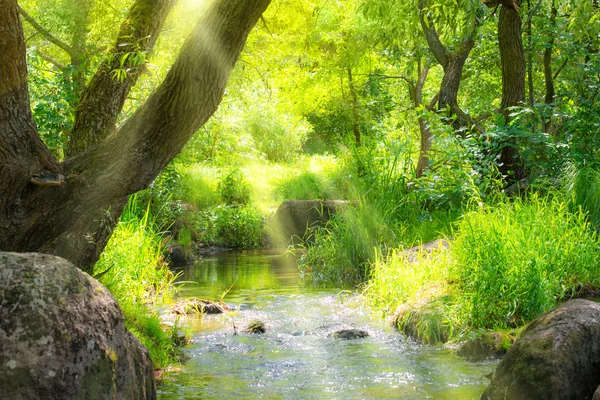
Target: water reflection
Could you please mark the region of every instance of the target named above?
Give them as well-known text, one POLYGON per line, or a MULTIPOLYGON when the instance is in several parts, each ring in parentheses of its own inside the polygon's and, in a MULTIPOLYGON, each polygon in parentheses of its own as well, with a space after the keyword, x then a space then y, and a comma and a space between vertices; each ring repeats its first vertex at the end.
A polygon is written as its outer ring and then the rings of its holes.
POLYGON ((456 356, 454 351, 440 346, 422 346, 407 340, 376 318, 351 295, 342 305, 336 290, 314 290, 299 284, 298 273, 293 258, 280 258, 278 254, 259 252, 216 255, 186 269, 180 279, 184 282, 181 295, 218 299, 229 287, 224 301, 237 307, 237 312, 219 316, 205 316, 198 324, 199 329, 188 351, 192 357, 183 370, 169 375, 167 384, 159 390, 159 400, 208 398, 331 399, 397 398, 418 399, 474 399, 480 396, 488 382, 483 376, 494 368, 494 363, 468 363, 456 356), (254 318, 265 322, 268 332, 263 335, 234 335, 233 326, 242 327, 254 318), (337 329, 357 328, 365 330, 371 335, 366 339, 346 341, 333 339, 332 335, 337 329))

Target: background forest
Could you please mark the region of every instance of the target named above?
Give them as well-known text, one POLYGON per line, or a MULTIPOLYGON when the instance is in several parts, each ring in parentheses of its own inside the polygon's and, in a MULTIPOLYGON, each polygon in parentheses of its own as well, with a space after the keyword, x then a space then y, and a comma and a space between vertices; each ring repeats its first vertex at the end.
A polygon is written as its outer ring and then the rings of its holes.
MULTIPOLYGON (((308 245, 299 265, 309 283, 362 288, 375 309, 391 315, 400 304, 418 305, 396 315, 398 327, 428 342, 455 340, 483 329, 508 331, 518 328, 565 299, 599 289, 600 176, 599 171, 600 16, 597 0, 538 0, 486 2, 479 0, 274 0, 253 31, 231 77, 224 98, 216 114, 193 137, 182 152, 145 191, 133 195, 94 272, 119 299, 133 331, 149 346, 159 364, 169 364, 176 350, 144 304, 169 299, 173 275, 165 268, 164 247, 175 241, 190 255, 210 246, 245 249, 269 246, 267 220, 283 200, 342 199, 356 202, 316 234, 316 243, 308 245), (404 249, 440 238, 448 238, 452 245, 411 261, 404 249)), ((84 88, 105 57, 132 2, 124 0, 22 0, 26 41, 32 108, 42 138, 60 161, 66 156, 79 99, 85 95, 84 88)), ((127 120, 164 78, 193 26, 189 15, 198 15, 206 6, 204 1, 181 0, 168 16, 153 52, 124 52, 111 71, 113 80, 126 80, 131 66, 143 66, 143 73, 129 94, 117 122, 127 120)))

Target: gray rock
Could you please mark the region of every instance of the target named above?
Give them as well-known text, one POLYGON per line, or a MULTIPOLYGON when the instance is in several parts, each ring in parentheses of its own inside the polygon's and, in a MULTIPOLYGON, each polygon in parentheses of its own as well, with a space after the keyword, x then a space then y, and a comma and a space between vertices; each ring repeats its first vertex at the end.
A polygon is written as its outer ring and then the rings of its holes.
POLYGON ((35 253, 0 253, 0 386, 3 398, 18 399, 156 399, 155 384, 152 363, 147 350, 124 326, 123 314, 111 294, 97 281, 79 270, 66 260, 53 256, 35 253))
POLYGON ((231 310, 226 304, 219 302, 214 302, 209 300, 190 297, 191 298, 184 299, 176 303, 171 309, 172 312, 179 315, 189 315, 212 314, 220 314, 231 310))
POLYGON ((368 332, 358 329, 345 329, 334 332, 333 337, 336 339, 349 340, 360 339, 365 338, 369 336, 368 332))
POLYGON ((325 201, 315 200, 289 200, 282 203, 269 223, 274 235, 272 242, 287 245, 290 239, 295 245, 303 241, 314 242, 313 228, 323 227, 332 216, 352 203, 342 200, 329 200, 325 201))
POLYGON ((485 400, 508 399, 543 399, 547 400, 560 399, 592 399, 600 383, 600 303, 578 299, 569 301, 552 311, 534 320, 523 332, 521 336, 512 346, 495 371, 491 382, 481 398, 485 400))
POLYGON ((266 329, 265 325, 262 321, 258 320, 252 320, 244 330, 244 332, 249 333, 265 333, 266 329))

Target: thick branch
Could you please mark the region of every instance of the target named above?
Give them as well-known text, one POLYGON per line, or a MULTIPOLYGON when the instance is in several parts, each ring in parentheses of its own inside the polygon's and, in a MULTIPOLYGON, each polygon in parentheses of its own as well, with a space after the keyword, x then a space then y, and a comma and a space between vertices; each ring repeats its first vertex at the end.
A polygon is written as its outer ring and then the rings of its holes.
POLYGON ((134 86, 144 69, 147 54, 152 51, 166 18, 177 0, 136 0, 121 26, 117 40, 108 57, 100 67, 82 94, 76 110, 74 126, 71 135, 71 140, 67 154, 71 156, 82 153, 91 146, 99 143, 113 131, 119 114, 130 90, 134 86))
POLYGON ((50 42, 63 50, 72 57, 75 56, 75 50, 55 36, 49 31, 42 26, 22 8, 18 5, 18 10, 22 17, 28 22, 41 34, 50 42))
POLYGON ((448 63, 450 54, 446 48, 442 43, 438 34, 432 21, 428 21, 426 16, 427 0, 419 0, 418 7, 419 5, 419 17, 421 26, 425 35, 425 37, 429 47, 439 64, 445 69, 448 63))

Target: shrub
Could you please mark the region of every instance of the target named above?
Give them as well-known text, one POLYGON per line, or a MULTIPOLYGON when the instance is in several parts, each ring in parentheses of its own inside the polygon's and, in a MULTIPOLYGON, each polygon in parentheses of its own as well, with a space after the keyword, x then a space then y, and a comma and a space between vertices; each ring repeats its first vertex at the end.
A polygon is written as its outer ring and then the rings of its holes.
POLYGON ((276 197, 281 200, 325 200, 332 199, 332 194, 334 191, 324 177, 322 177, 312 172, 306 171, 298 175, 293 177, 280 183, 276 189, 276 197))
POLYGON ((230 205, 244 205, 250 203, 250 187, 246 180, 242 171, 237 165, 224 175, 218 185, 218 189, 221 196, 222 201, 230 205))

